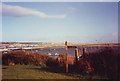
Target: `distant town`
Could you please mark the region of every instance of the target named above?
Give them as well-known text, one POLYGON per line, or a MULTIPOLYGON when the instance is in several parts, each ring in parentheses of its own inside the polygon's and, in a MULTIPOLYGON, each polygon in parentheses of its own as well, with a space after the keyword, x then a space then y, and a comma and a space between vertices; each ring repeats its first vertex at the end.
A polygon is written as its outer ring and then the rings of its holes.
POLYGON ((59 46, 63 46, 63 44, 54 43, 50 43, 38 42, 1 42, 0 45, 0 51, 5 51, 19 49, 33 49, 47 47, 59 46))

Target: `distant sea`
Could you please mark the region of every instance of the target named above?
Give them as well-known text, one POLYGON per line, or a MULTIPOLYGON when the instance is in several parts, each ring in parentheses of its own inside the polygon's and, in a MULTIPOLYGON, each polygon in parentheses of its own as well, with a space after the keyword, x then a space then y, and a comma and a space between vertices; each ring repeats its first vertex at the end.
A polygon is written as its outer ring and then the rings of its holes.
MULTIPOLYGON (((31 52, 41 54, 48 54, 55 57, 56 56, 60 54, 65 54, 65 48, 41 48, 37 49, 33 49, 19 50, 10 50, 13 51, 20 51, 31 52)), ((99 51, 101 51, 107 48, 114 49, 114 50, 119 52, 120 53, 119 47, 118 46, 106 47, 101 47, 97 46, 91 47, 93 46, 89 47, 88 46, 86 47, 84 47, 85 49, 86 48, 86 53, 93 53, 99 51)), ((69 48, 68 50, 68 54, 71 56, 75 56, 75 48, 69 48)), ((83 54, 83 48, 83 47, 79 47, 78 47, 80 55, 81 54, 83 54)))

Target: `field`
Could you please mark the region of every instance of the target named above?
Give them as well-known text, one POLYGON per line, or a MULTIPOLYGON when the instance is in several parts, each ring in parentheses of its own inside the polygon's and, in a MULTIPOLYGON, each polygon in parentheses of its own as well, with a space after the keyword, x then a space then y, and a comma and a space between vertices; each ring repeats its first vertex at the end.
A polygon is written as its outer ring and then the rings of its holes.
MULTIPOLYGON (((78 79, 82 81, 85 80, 83 81, 87 81, 89 80, 90 81, 89 78, 90 80, 89 76, 82 76, 78 74, 72 73, 73 74, 69 73, 70 74, 60 73, 52 72, 48 70, 45 70, 38 66, 32 65, 18 65, 14 66, 3 66, 2 69, 2 78, 3 80, 6 79, 4 80, 9 79, 9 80, 12 79, 10 80, 15 79, 37 79, 35 80, 40 79, 56 79, 56 80, 60 79, 64 80, 66 79, 73 80, 71 79, 77 80, 78 80, 78 79)), ((91 79, 95 80, 96 79, 100 80, 103 79, 107 80, 106 78, 102 78, 98 76, 95 76, 91 79)))
POLYGON ((2 71, 3 69, 3 77, 1 78, 6 79, 79 79, 79 77, 75 76, 70 76, 69 74, 69 76, 64 73, 57 73, 44 70, 40 67, 33 65, 18 65, 14 66, 3 66, 2 71))

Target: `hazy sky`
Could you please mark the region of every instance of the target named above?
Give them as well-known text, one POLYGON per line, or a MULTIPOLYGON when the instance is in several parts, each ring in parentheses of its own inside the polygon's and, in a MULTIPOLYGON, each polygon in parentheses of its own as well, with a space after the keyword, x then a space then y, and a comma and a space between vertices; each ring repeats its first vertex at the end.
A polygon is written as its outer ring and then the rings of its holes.
POLYGON ((75 3, 75 2, 70 3, 66 2, 60 3, 61 2, 56 3, 50 2, 52 3, 34 2, 4 2, 2 5, 2 29, 3 41, 31 41, 50 42, 62 42, 66 41, 78 43, 100 43, 117 42, 118 40, 118 4, 117 2, 105 3, 106 2, 98 3, 97 2, 91 3, 93 2, 85 3, 79 2, 75 3))
POLYGON ((120 0, 0 0, 3 2, 49 2, 47 1, 52 2, 118 2, 120 0))

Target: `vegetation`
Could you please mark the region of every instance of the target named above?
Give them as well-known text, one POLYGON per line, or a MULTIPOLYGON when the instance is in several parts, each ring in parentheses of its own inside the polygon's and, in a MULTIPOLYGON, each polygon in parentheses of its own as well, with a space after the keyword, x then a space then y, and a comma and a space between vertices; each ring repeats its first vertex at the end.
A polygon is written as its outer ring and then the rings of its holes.
MULTIPOLYGON (((75 73, 85 76, 87 75, 88 76, 91 78, 93 78, 96 74, 96 76, 100 76, 102 78, 115 79, 119 79, 120 75, 119 77, 120 74, 119 69, 120 65, 119 67, 120 63, 120 56, 118 50, 117 51, 109 47, 106 47, 105 49, 92 53, 86 53, 82 55, 79 59, 80 60, 76 62, 77 61, 73 60, 75 58, 68 57, 69 68, 69 72, 74 73, 75 73), (71 63, 73 63, 74 61, 74 64, 71 63)), ((65 55, 61 55, 56 59, 58 60, 60 64, 65 64, 65 55)))
POLYGON ((97 75, 101 77, 106 77, 112 79, 119 79, 120 75, 119 77, 120 73, 119 72, 119 67, 120 63, 119 65, 120 59, 119 52, 114 50, 115 49, 109 48, 107 48, 103 50, 95 53, 90 54, 86 54, 82 56, 78 62, 77 69, 77 72, 85 74, 88 74, 92 76, 95 75, 97 75))
POLYGON ((21 65, 9 66, 5 66, 4 64, 2 71, 3 69, 2 78, 5 79, 79 79, 79 77, 75 76, 70 76, 69 74, 69 76, 64 73, 59 73, 53 72, 46 70, 39 66, 31 65, 21 65))
POLYGON ((57 64, 55 60, 55 59, 50 56, 46 54, 40 54, 28 52, 9 52, 11 53, 3 54, 2 57, 2 64, 5 65, 14 65, 18 64, 25 65, 30 65, 31 64, 32 65, 45 66, 48 65, 46 66, 51 66, 55 65, 56 67, 57 64))
POLYGON ((101 79, 105 78, 106 79, 119 79, 120 72, 118 70, 120 58, 119 52, 114 50, 111 48, 107 48, 103 50, 93 53, 87 53, 81 56, 77 62, 76 63, 75 58, 71 57, 68 58, 69 68, 69 74, 67 75, 65 75, 65 55, 61 55, 56 59, 55 59, 48 55, 44 54, 36 54, 28 52, 12 52, 7 54, 3 54, 2 57, 3 61, 2 62, 4 66, 3 67, 3 78, 23 78, 37 78, 48 79, 53 78, 51 79, 56 79, 61 78, 59 79, 69 78, 67 79, 73 78, 78 79, 78 78, 82 79, 86 78, 95 79, 93 78, 101 79), (24 75, 22 75, 23 73, 21 72, 24 72, 24 75), (11 66, 6 66, 9 65, 11 66))

